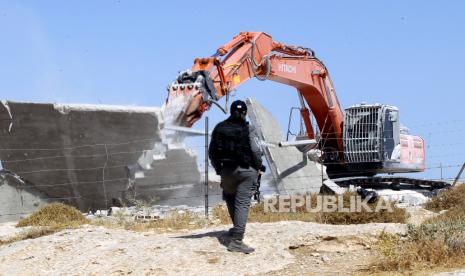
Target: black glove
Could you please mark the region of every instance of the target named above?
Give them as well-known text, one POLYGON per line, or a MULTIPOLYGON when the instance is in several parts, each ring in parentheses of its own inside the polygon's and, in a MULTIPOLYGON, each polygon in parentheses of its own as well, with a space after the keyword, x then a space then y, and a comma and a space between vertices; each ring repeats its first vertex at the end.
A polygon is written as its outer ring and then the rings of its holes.
POLYGON ((261 165, 260 171, 262 172, 266 172, 266 166, 265 165, 261 165))

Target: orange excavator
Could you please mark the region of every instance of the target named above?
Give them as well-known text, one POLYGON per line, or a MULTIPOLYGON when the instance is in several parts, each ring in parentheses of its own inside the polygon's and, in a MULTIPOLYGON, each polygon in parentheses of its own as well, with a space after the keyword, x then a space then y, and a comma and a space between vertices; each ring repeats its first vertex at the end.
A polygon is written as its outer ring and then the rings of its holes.
POLYGON ((196 58, 192 69, 180 73, 178 77, 168 88, 168 96, 166 104, 168 108, 180 97, 189 97, 187 104, 174 120, 175 125, 190 127, 214 104, 220 106, 216 101, 225 96, 227 104, 230 92, 236 89, 245 82, 253 78, 263 81, 268 80, 279 82, 296 88, 300 104, 300 113, 306 129, 306 139, 318 141, 315 146, 322 152, 321 162, 327 166, 327 173, 332 178, 352 176, 372 176, 379 173, 387 173, 422 172, 425 168, 425 151, 423 139, 417 136, 410 135, 400 126, 398 109, 393 106, 381 104, 368 105, 364 104, 353 106, 343 111, 337 98, 331 78, 325 65, 315 56, 315 52, 308 48, 284 44, 273 40, 271 36, 262 32, 242 32, 226 44, 220 47, 212 57, 196 58), (312 115, 317 125, 312 125, 312 115))

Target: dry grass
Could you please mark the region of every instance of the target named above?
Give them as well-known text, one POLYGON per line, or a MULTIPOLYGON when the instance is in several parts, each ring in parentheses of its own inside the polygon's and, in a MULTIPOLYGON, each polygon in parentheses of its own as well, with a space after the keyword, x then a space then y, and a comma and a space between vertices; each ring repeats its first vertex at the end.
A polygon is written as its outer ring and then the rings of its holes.
MULTIPOLYGON (((265 212, 264 207, 264 203, 253 205, 250 209, 248 221, 264 223, 280 221, 296 221, 315 222, 329 224, 353 224, 376 223, 405 223, 408 217, 407 213, 404 209, 396 208, 392 202, 384 202, 384 206, 388 205, 392 208, 393 212, 389 212, 385 210, 381 210, 380 212, 367 212, 365 209, 360 212, 309 212, 303 207, 296 208, 296 212, 265 212)), ((213 213, 214 216, 219 219, 222 224, 230 224, 231 222, 226 206, 219 205, 214 208, 213 213)), ((357 194, 348 192, 343 195, 343 207, 348 208, 350 204, 349 201, 351 196, 355 196, 357 194)), ((311 197, 312 208, 316 208, 315 194, 309 194, 304 197, 311 197)), ((378 202, 378 201, 368 205, 374 209, 374 207, 378 202)))
POLYGON ((441 193, 435 197, 432 198, 425 206, 426 209, 433 211, 438 212, 442 210, 447 210, 455 206, 465 205, 465 185, 463 184, 454 187, 441 193))
POLYGON ((60 203, 52 203, 44 206, 39 209, 26 218, 19 221, 16 227, 25 227, 29 226, 33 227, 19 234, 0 241, 0 246, 22 240, 29 239, 34 239, 43 236, 52 234, 64 229, 78 227, 89 222, 77 209, 71 206, 60 203))
MULTIPOLYGON (((264 212, 264 203, 259 203, 261 204, 256 204, 251 207, 249 213, 248 222, 254 222, 267 223, 281 221, 303 221, 310 222, 315 221, 315 214, 313 213, 303 212, 299 211, 295 213, 282 213, 264 212)), ((226 206, 222 205, 217 205, 213 210, 213 216, 218 219, 219 219, 221 224, 230 224, 232 223, 226 206)))
POLYGON ((26 218, 19 221, 16 227, 35 226, 44 226, 58 228, 76 227, 80 225, 88 223, 88 220, 82 215, 80 211, 73 207, 62 203, 52 203, 44 206, 39 209, 26 218))
MULTIPOLYGON (((274 212, 265 212, 263 203, 253 205, 250 209, 248 221, 253 222, 265 223, 281 221, 295 221, 314 222, 334 224, 356 224, 378 222, 386 222, 405 223, 407 216, 406 212, 402 209, 396 208, 390 203, 384 203, 391 205, 394 211, 392 213, 384 211, 371 213, 364 211, 357 213, 319 213, 307 212, 305 207, 297 208, 296 212, 288 212, 284 213, 274 212)), ((134 231, 152 231, 165 232, 189 229, 197 229, 203 227, 209 223, 201 216, 192 212, 185 212, 181 213, 174 211, 162 219, 146 221, 137 221, 130 217, 116 213, 116 220, 100 219, 94 219, 91 224, 114 228, 121 228, 134 231)), ((213 210, 213 218, 217 220, 222 224, 232 224, 228 212, 224 205, 218 205, 213 210)), ((348 207, 350 196, 354 196, 354 193, 347 193, 344 197, 344 207, 348 207)), ((316 207, 316 200, 311 200, 313 209, 316 207)), ((305 195, 309 197, 315 197, 315 195, 305 195)), ((375 206, 375 202, 369 206, 375 206)))
MULTIPOLYGON (((408 214, 404 209, 396 207, 394 203, 379 198, 374 202, 367 205, 374 210, 378 204, 383 204, 383 206, 387 206, 393 211, 391 212, 385 209, 380 210, 377 212, 369 212, 363 209, 361 212, 320 212, 316 218, 316 222, 328 224, 355 224, 378 223, 405 223, 408 218, 408 214)), ((356 193, 346 192, 343 196, 343 205, 346 209, 350 207, 350 198, 356 196, 356 193)))
MULTIPOLYGON (((253 222, 265 223, 281 221, 296 221, 315 222, 337 224, 349 224, 379 222, 393 222, 404 223, 407 217, 406 212, 402 209, 397 208, 392 205, 394 212, 392 213, 382 211, 374 213, 365 212, 355 213, 317 213, 307 212, 304 207, 299 208, 294 212, 279 213, 269 212, 265 212, 263 203, 253 205, 250 209, 248 221, 253 222)), ((134 231, 149 231, 166 232, 182 230, 197 229, 213 223, 207 221, 202 216, 192 212, 182 212, 174 211, 168 214, 165 218, 156 220, 140 221, 134 220, 134 218, 126 215, 122 211, 113 215, 117 218, 113 220, 100 218, 92 220, 90 223, 94 225, 103 226, 111 228, 121 228, 134 231)), ((231 224, 228 212, 225 206, 219 205, 213 209, 213 216, 215 224, 217 220, 221 224, 231 224)), ((356 195, 353 193, 347 193, 344 197, 344 206, 348 208, 350 196, 356 195)), ((316 207, 316 200, 311 200, 313 209, 316 207)), ((306 197, 315 197, 316 195, 309 195, 306 197)))
POLYGON ((378 244, 378 250, 382 255, 381 260, 374 264, 374 269, 384 271, 397 271, 401 272, 409 270, 421 270, 441 267, 446 268, 463 267, 465 264, 465 225, 443 224, 425 224, 419 227, 411 227, 406 238, 402 238, 396 235, 382 235, 378 244))
POLYGON ((465 208, 463 192, 463 188, 459 186, 433 198, 429 207, 438 211, 446 206, 450 209, 448 211, 426 221, 419 226, 414 226, 410 225, 406 237, 401 237, 394 235, 382 234, 377 248, 383 257, 372 267, 376 270, 389 271, 401 271, 430 269, 436 267, 448 268, 461 267, 465 266, 465 208), (447 203, 446 198, 452 200, 447 203))

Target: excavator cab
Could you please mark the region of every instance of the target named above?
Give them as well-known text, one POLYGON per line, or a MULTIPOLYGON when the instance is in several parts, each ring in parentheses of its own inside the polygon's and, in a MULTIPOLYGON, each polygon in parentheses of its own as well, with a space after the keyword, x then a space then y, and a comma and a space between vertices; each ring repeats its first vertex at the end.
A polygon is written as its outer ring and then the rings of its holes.
POLYGON ((349 171, 356 172, 358 171, 363 172, 369 171, 375 173, 422 172, 425 167, 425 155, 424 142, 422 138, 404 133, 400 125, 398 108, 393 106, 382 104, 366 105, 368 104, 361 104, 350 107, 345 110, 344 130, 343 134, 344 152, 344 158, 349 171))

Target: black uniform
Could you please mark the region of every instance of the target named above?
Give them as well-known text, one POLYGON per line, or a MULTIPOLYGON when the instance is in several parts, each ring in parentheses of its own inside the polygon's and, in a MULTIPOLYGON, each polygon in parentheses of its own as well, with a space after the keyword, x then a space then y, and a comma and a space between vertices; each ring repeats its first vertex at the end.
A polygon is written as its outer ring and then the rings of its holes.
MULTIPOLYGON (((245 231, 251 199, 256 188, 258 173, 262 166, 262 152, 255 129, 245 121, 246 108, 245 103, 241 101, 237 101, 232 104, 231 109, 232 115, 227 119, 216 126, 213 131, 209 151, 209 156, 213 166, 217 174, 221 175, 221 186, 223 189, 223 197, 227 204, 228 210, 234 226, 231 230, 233 240, 242 241, 245 231), (235 112, 239 109, 239 113, 235 112)), ((237 250, 242 252, 249 253, 241 250, 237 250)))

